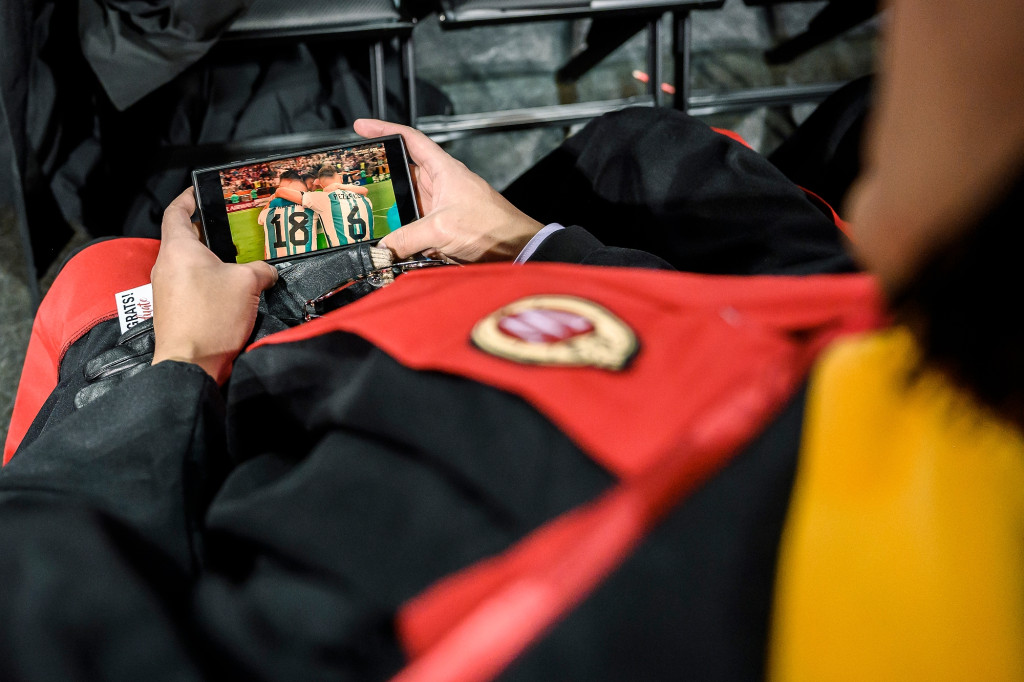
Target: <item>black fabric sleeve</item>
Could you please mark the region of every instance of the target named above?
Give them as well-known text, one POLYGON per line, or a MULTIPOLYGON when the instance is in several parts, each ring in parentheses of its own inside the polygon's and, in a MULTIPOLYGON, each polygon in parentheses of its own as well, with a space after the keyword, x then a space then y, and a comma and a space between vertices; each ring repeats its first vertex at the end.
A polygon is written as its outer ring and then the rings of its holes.
MULTIPOLYGON (((0 507, 10 500, 35 500, 34 506, 47 501, 69 502, 87 507, 117 520, 150 546, 161 551, 182 573, 194 572, 197 562, 196 541, 203 511, 225 469, 224 406, 218 387, 199 366, 167 361, 145 370, 94 402, 71 413, 42 432, 30 446, 21 449, 0 474, 0 507)), ((7 546, 5 552, 17 551, 16 547, 7 546)))
POLYGON ((632 267, 675 270, 669 263, 655 255, 636 249, 609 247, 581 227, 570 226, 549 235, 537 248, 527 262, 558 262, 578 264, 632 267))
POLYGON ((0 615, 0 679, 36 682, 92 680, 207 680, 199 671, 197 650, 190 629, 179 625, 190 602, 187 590, 188 580, 153 548, 136 537, 131 529, 80 498, 62 492, 5 485, 0 492, 0 615))
POLYGON ((513 183, 502 193, 518 208, 542 223, 578 224, 606 246, 644 250, 662 258, 679 270, 717 274, 805 274, 853 271, 854 265, 835 222, 808 198, 805 193, 759 153, 709 128, 706 124, 678 111, 637 106, 597 118, 513 183))
POLYGON ((198 366, 166 361, 139 373, 90 404, 48 424, 0 473, 0 680, 86 680, 109 679, 182 680, 212 679, 207 646, 190 623, 191 589, 199 575, 201 517, 218 479, 224 453, 224 406, 218 387, 198 366))

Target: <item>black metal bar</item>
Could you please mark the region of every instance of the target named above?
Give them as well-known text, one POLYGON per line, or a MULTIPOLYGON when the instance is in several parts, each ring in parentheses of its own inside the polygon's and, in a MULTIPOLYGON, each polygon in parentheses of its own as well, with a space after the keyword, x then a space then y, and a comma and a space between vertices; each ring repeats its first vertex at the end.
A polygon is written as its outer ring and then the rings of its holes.
POLYGON ((378 40, 372 43, 370 50, 371 113, 376 118, 381 119, 386 117, 386 95, 384 73, 384 47, 383 42, 378 40))
POLYGON ((780 107, 803 103, 820 102, 844 85, 845 81, 841 82, 766 87, 762 88, 754 88, 728 93, 690 96, 688 103, 688 113, 694 116, 705 116, 721 113, 751 110, 758 107, 780 107))
POLYGON ((687 112, 689 107, 691 89, 690 74, 691 21, 689 11, 679 11, 673 13, 673 48, 675 63, 675 91, 673 105, 675 109, 687 112))
POLYGON ((628 15, 649 14, 653 11, 672 11, 683 6, 684 11, 703 9, 719 9, 724 4, 723 0, 655 0, 639 3, 634 0, 594 0, 590 2, 582 2, 574 6, 563 6, 552 8, 501 8, 497 7, 477 8, 468 11, 443 2, 439 20, 441 27, 445 29, 457 30, 464 27, 518 22, 581 18, 601 16, 621 18, 628 15))
POLYGON ((413 38, 411 34, 408 36, 400 39, 402 42, 402 54, 405 71, 405 75, 407 90, 407 104, 408 125, 415 127, 418 117, 418 108, 416 84, 415 61, 413 38))
MULTIPOLYGON (((496 132, 549 125, 556 126, 580 122, 629 106, 654 106, 654 100, 648 96, 632 98, 528 108, 496 112, 475 113, 452 116, 425 116, 420 118, 417 127, 437 141, 444 141, 476 133, 496 132)), ((756 88, 726 93, 714 93, 690 96, 688 110, 694 116, 704 116, 720 113, 749 110, 762 106, 786 106, 799 103, 820 101, 845 84, 845 82, 756 88)))
POLYGON ((647 56, 648 92, 654 100, 656 106, 662 105, 661 85, 663 81, 661 51, 660 28, 660 17, 656 17, 648 23, 648 51, 647 56))
POLYGON ((476 133, 504 131, 545 126, 562 126, 585 121, 626 106, 653 106, 653 100, 648 96, 632 98, 535 107, 513 110, 445 116, 424 116, 419 119, 418 128, 438 142, 459 138, 476 133))
MULTIPOLYGON (((243 24, 241 29, 230 30, 221 36, 217 43, 235 43, 239 41, 253 42, 257 41, 278 42, 297 38, 310 39, 336 39, 338 35, 355 34, 360 39, 372 37, 384 37, 400 33, 408 33, 413 29, 414 23, 406 21, 383 21, 362 24, 358 22, 344 25, 329 23, 314 25, 305 25, 293 27, 279 27, 263 29, 246 29, 243 24)), ((236 44, 232 49, 238 49, 236 44)))

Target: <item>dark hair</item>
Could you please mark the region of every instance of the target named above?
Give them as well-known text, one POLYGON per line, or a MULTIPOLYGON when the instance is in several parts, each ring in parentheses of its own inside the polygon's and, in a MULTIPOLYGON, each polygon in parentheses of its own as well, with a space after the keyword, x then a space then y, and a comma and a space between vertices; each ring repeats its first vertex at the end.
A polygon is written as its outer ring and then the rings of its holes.
POLYGON ((911 280, 891 297, 895 316, 914 333, 922 350, 922 367, 933 367, 943 372, 955 383, 1014 424, 1024 427, 1024 326, 1018 316, 1020 308, 1017 297, 1021 292, 1020 272, 1024 255, 1024 232, 1021 228, 1021 200, 1024 196, 1024 173, 1021 173, 992 209, 972 228, 957 239, 936 249, 911 280))
POLYGON ((300 177, 300 179, 304 182, 310 179, 315 179, 314 175, 310 173, 302 173, 300 177))
POLYGON ((303 181, 300 175, 297 171, 288 169, 282 172, 279 177, 280 180, 294 180, 303 181))
POLYGON ((334 177, 338 175, 339 171, 328 163, 320 169, 317 176, 321 179, 328 177, 334 177))

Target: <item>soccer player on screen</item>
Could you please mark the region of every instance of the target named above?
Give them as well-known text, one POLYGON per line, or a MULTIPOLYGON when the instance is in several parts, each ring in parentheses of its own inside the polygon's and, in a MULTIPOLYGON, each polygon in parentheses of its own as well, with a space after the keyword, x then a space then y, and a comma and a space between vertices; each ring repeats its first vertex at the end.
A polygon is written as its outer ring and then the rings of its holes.
MULTIPOLYGON (((264 229, 264 258, 267 259, 306 253, 317 249, 316 226, 315 213, 310 209, 304 207, 299 203, 276 194, 259 215, 258 222, 264 229)), ((305 184, 298 173, 292 170, 287 170, 281 173, 279 187, 293 190, 300 193, 305 189, 305 184)))
POLYGON ((326 164, 318 173, 319 185, 324 188, 324 192, 296 192, 293 186, 279 187, 275 196, 297 203, 314 211, 317 218, 318 226, 322 228, 330 246, 346 245, 373 239, 373 207, 367 195, 368 191, 363 186, 343 184, 338 169, 326 164))

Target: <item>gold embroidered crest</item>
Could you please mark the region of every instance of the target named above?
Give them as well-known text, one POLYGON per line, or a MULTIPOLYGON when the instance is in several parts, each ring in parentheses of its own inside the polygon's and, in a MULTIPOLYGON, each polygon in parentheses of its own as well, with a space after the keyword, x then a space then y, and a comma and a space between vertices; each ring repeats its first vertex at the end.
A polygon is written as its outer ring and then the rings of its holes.
POLYGON ((589 366, 616 371, 624 369, 638 350, 639 343, 632 329, 606 308, 584 299, 562 295, 539 295, 526 297, 505 306, 479 321, 472 330, 471 339, 477 347, 495 356, 522 363, 561 366, 589 366))

